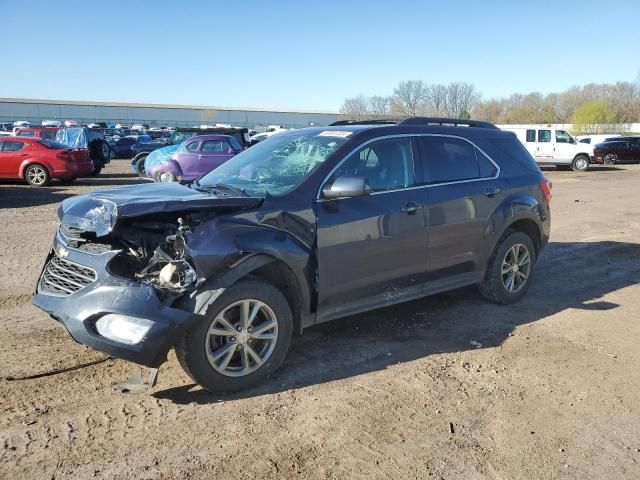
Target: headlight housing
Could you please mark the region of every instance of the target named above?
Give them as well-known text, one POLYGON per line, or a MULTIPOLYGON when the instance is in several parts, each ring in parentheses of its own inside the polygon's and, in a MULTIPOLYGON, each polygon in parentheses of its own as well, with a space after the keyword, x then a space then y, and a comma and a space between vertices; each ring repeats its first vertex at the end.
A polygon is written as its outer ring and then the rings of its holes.
POLYGON ((140 343, 152 326, 153 322, 149 320, 125 315, 115 314, 108 314, 98 319, 95 323, 95 330, 102 336, 111 340, 129 345, 134 345, 140 343))

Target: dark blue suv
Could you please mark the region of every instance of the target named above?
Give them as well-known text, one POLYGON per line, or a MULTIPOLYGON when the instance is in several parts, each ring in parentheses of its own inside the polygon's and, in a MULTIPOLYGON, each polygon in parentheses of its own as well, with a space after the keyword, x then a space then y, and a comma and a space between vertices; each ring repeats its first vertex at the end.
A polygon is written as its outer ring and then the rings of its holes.
POLYGON ((482 296, 496 303, 509 304, 524 296, 531 283, 536 261, 549 238, 551 186, 515 135, 484 122, 427 118, 411 118, 397 122, 340 122, 324 128, 310 128, 280 133, 241 153, 191 184, 145 184, 100 191, 64 200, 59 210, 60 226, 38 283, 34 303, 60 321, 77 341, 114 356, 157 368, 173 347, 183 368, 203 387, 214 392, 235 392, 269 376, 283 361, 293 333, 322 322, 476 283, 482 296))

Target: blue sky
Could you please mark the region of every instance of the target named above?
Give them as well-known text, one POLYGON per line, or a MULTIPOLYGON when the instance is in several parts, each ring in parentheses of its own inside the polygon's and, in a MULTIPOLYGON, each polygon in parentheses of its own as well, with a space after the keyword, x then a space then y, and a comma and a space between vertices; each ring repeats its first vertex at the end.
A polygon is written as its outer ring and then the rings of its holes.
POLYGON ((472 82, 486 98, 536 90, 545 93, 591 82, 633 81, 640 72, 640 0, 601 2, 564 0, 527 2, 507 1, 403 1, 399 0, 249 1, 80 1, 0 0, 0 39, 4 59, 0 74, 0 97, 20 97, 129 102, 167 103, 337 111, 345 97, 357 95, 387 95, 401 80, 420 79, 429 83, 472 82))

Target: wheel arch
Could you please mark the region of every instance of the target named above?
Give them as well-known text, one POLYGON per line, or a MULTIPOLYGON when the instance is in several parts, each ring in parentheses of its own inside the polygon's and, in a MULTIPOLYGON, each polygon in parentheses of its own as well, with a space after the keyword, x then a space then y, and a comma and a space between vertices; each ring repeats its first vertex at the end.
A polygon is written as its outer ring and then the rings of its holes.
POLYGON ((44 168, 48 173, 50 178, 53 178, 52 174, 52 170, 49 165, 46 164, 46 162, 43 162, 36 159, 27 159, 22 162, 19 169, 19 177, 23 179, 25 178, 26 171, 29 167, 34 165, 38 165, 44 168))

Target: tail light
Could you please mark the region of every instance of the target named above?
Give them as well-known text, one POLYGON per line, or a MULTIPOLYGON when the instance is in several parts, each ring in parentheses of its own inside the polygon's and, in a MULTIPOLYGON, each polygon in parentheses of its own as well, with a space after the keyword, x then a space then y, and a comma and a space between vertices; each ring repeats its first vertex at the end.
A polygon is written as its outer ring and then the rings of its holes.
POLYGON ((552 182, 546 178, 543 178, 540 182, 540 188, 547 203, 549 204, 551 200, 552 196, 552 182))
POLYGON ((65 150, 58 152, 56 155, 57 158, 63 160, 69 160, 70 158, 70 151, 68 150, 65 150))

